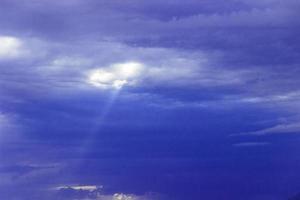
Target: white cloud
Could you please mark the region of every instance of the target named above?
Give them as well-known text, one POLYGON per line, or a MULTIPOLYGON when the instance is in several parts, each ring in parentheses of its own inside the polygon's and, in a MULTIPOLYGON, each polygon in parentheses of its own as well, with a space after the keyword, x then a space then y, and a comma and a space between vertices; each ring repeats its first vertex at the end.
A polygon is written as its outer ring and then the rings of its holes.
POLYGON ((80 190, 92 192, 103 188, 103 186, 89 185, 77 185, 73 186, 59 186, 54 189, 56 190, 67 189, 80 190))
POLYGON ((136 62, 127 62, 125 63, 120 63, 109 66, 111 67, 106 68, 102 68, 94 70, 91 71, 88 76, 88 82, 93 85, 104 89, 110 88, 119 89, 123 87, 125 85, 134 85, 139 76, 144 68, 143 64, 136 62))
MULTIPOLYGON (((117 193, 111 196, 113 197, 109 199, 116 200, 160 200, 162 199, 162 195, 161 195, 157 193, 147 193, 143 195, 129 194, 119 193, 117 193)), ((101 197, 100 199, 102 200, 101 197)), ((103 199, 105 199, 104 197, 103 199)))
POLYGON ((66 56, 64 57, 59 57, 55 59, 50 63, 50 67, 54 69, 63 69, 67 67, 67 68, 72 67, 77 67, 88 66, 90 63, 89 59, 84 58, 80 57, 71 57, 66 56))
POLYGON ((70 198, 75 198, 79 200, 161 200, 161 195, 157 193, 146 193, 143 195, 129 194, 121 193, 107 194, 103 194, 103 191, 102 191, 104 187, 101 184, 100 186, 94 185, 67 185, 63 186, 59 186, 51 189, 52 190, 60 192, 68 191, 68 192, 72 191, 74 192, 72 197, 70 198), (81 192, 82 193, 77 193, 77 192, 81 192), (84 191, 84 195, 82 195, 83 193, 84 191))
MULTIPOLYGON (((126 85, 127 86, 144 87, 154 86, 171 87, 181 87, 200 86, 207 87, 240 84, 245 81, 244 77, 248 77, 249 80, 249 74, 247 70, 242 71, 240 70, 231 71, 222 69, 218 69, 209 65, 204 55, 192 56, 187 55, 181 56, 179 52, 166 50, 159 49, 157 53, 153 48, 143 48, 143 54, 149 53, 149 57, 156 56, 150 60, 146 59, 139 59, 142 61, 136 62, 121 62, 114 63, 106 67, 97 68, 93 70, 89 70, 88 75, 87 82, 102 89, 112 88, 119 89, 126 85), (163 55, 156 55, 160 53, 163 55)), ((127 47, 128 51, 132 51, 131 47, 127 47)), ((139 55, 139 50, 133 53, 139 55)), ((142 54, 141 58, 145 56, 142 54)))
POLYGON ((15 58, 21 56, 24 52, 23 46, 23 42, 19 39, 14 37, 8 36, 0 36, 0 59, 6 59, 15 58))
MULTIPOLYGON (((215 66, 214 62, 218 56, 200 51, 192 52, 188 52, 181 50, 162 48, 156 48, 134 47, 115 42, 96 42, 86 45, 81 43, 63 44, 54 44, 36 39, 32 38, 24 38, 20 49, 25 49, 31 54, 27 54, 26 58, 28 66, 26 70, 18 65, 8 69, 0 69, 3 72, 12 72, 21 76, 7 77, 8 82, 21 82, 19 77, 24 78, 29 92, 35 92, 36 86, 40 86, 49 91, 57 92, 60 90, 71 92, 78 92, 78 90, 109 89, 117 90, 126 87, 138 87, 140 92, 142 88, 148 89, 155 88, 171 88, 184 89, 189 88, 196 89, 216 87, 239 87, 255 78, 255 70, 239 69, 227 69, 215 66)), ((181 107, 186 105, 186 102, 175 99, 171 107, 181 107)), ((265 101, 262 99, 247 99, 244 95, 238 98, 245 102, 250 102, 265 101)), ((193 103, 193 106, 202 106, 204 102, 200 99, 198 103, 193 103)), ((223 99, 228 102, 234 101, 231 99, 223 99)), ((242 87, 246 90, 250 90, 252 88, 242 87)), ((283 99, 286 97, 275 97, 283 99)))
MULTIPOLYGON (((8 37, 8 44, 4 51, 0 54, 0 58, 6 55, 23 56, 30 70, 25 70, 17 65, 14 68, 13 72, 16 74, 20 73, 25 78, 28 86, 33 85, 41 85, 51 90, 53 86, 60 89, 76 90, 80 88, 90 89, 93 86, 103 89, 119 89, 125 86, 130 87, 165 87, 177 87, 181 88, 198 86, 205 87, 231 85, 237 85, 243 83, 247 77, 251 77, 247 71, 222 69, 211 65, 211 56, 200 51, 192 53, 178 50, 163 48, 156 48, 134 47, 115 42, 95 42, 94 45, 87 45, 80 43, 65 44, 61 43, 51 43, 34 38, 23 38, 22 40, 12 37, 8 37)), ((3 69, 4 72, 10 71, 12 69, 3 69)))
POLYGON ((121 194, 117 193, 113 195, 113 200, 134 200, 135 199, 134 196, 130 195, 122 194, 123 193, 119 193, 121 194))
POLYGON ((35 61, 41 58, 45 58, 46 55, 48 50, 55 45, 53 44, 48 43, 39 39, 31 37, 25 37, 19 38, 21 37, 8 36, 0 35, 0 60, 8 60, 21 59, 19 58, 26 59, 26 61, 32 60, 30 61, 35 61))

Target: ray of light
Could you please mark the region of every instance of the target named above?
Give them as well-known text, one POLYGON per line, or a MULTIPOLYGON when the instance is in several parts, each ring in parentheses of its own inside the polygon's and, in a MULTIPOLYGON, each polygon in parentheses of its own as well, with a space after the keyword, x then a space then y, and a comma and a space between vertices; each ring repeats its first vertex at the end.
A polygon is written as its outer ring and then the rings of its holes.
POLYGON ((100 115, 95 119, 93 124, 96 124, 96 126, 94 126, 92 130, 89 131, 89 134, 81 145, 79 155, 80 153, 80 157, 85 157, 83 156, 87 153, 91 146, 94 140, 96 135, 101 129, 105 122, 105 119, 112 107, 115 102, 121 91, 121 88, 113 90, 110 96, 100 115))

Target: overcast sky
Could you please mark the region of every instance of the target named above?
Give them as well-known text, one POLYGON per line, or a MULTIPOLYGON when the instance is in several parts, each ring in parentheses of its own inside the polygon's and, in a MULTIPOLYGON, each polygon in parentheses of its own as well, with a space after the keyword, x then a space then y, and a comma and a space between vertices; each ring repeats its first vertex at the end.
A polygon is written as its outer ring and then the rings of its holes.
POLYGON ((300 37, 300 2, 296 0, 148 0, 0 0, 0 199, 13 200, 187 200, 195 199, 210 200, 284 200, 300 191, 300 37))

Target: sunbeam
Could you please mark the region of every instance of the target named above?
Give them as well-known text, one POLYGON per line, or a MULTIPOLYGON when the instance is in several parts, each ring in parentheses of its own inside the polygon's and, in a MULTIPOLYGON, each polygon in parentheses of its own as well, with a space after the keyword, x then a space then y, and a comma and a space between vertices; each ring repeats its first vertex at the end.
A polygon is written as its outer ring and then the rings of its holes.
POLYGON ((106 117, 109 113, 111 109, 119 95, 121 91, 121 88, 117 88, 119 89, 114 89, 111 93, 103 109, 100 114, 93 122, 94 127, 90 130, 88 132, 88 136, 86 137, 85 138, 80 148, 79 155, 79 157, 84 157, 84 156, 88 151, 90 148, 95 137, 100 131, 102 127, 105 123, 105 119, 106 117))

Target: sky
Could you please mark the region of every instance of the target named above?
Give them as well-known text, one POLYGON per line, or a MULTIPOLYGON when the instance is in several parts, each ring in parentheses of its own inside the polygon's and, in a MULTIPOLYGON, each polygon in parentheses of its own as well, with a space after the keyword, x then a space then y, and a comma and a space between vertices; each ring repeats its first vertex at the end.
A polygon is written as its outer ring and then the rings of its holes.
POLYGON ((300 191, 300 48, 300 2, 296 0, 167 0, 163 1, 157 0, 0 0, 0 199, 11 200, 216 200, 224 199, 237 200, 286 200, 300 191))

